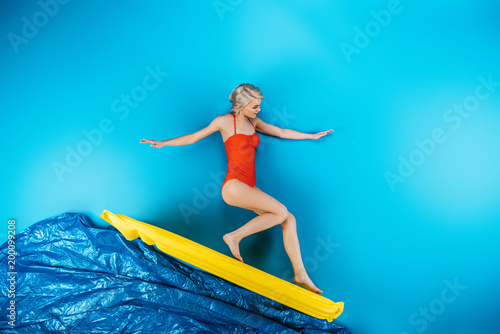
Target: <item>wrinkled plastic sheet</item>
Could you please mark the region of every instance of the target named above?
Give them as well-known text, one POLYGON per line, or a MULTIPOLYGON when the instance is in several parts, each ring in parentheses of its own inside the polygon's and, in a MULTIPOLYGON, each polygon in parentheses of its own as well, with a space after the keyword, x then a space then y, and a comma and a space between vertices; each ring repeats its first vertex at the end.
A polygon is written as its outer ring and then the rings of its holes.
POLYGON ((311 317, 212 275, 186 265, 139 240, 128 241, 114 228, 97 228, 82 214, 64 213, 34 224, 24 231, 16 235, 16 317, 15 328, 8 324, 6 308, 11 299, 7 297, 8 283, 7 278, 7 242, 0 247, 0 278, 1 303, 0 328, 1 333, 274 333, 327 333, 350 334, 349 330, 340 325, 311 317))

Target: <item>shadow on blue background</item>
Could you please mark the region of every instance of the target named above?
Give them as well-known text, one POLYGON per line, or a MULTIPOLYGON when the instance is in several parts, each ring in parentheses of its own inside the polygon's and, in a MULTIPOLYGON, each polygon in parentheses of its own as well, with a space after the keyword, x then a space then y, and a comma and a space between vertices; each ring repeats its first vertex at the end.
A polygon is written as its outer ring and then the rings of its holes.
MULTIPOLYGON (((200 1, 196 4, 172 3, 72 2, 43 1, 26 3, 0 2, 2 113, 2 220, 15 219, 18 232, 41 219, 66 211, 82 212, 104 225, 97 215, 105 208, 170 230, 229 255, 221 236, 252 219, 253 213, 225 205, 219 193, 227 162, 219 133, 189 146, 155 149, 139 144, 140 138, 166 139, 194 132, 209 124, 213 118, 229 111, 228 95, 237 83, 250 82, 262 89, 264 96, 260 117, 268 123, 309 133, 334 128, 335 133, 317 141, 283 140, 262 135, 256 163, 257 185, 287 206, 297 219, 302 251, 309 273, 328 298, 347 303, 339 321, 357 333, 497 333, 494 310, 498 309, 498 242, 500 217, 499 128, 500 86, 498 4, 492 1, 469 3, 417 1, 376 1, 361 3, 318 1, 200 1), (320 248, 329 256, 317 256, 320 248)), ((248 262, 278 277, 289 277, 291 268, 283 248, 279 227, 244 240, 242 251, 248 262)), ((0 232, 5 242, 7 228, 0 232)))

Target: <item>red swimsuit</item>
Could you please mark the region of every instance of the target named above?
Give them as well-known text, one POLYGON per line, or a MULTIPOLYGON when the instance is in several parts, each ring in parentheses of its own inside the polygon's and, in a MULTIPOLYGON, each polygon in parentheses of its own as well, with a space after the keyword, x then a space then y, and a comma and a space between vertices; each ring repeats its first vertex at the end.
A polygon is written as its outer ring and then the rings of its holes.
MULTIPOLYGON (((234 121, 234 135, 230 136, 224 143, 228 160, 228 171, 221 188, 222 189, 227 181, 231 179, 238 179, 253 188, 256 184, 255 179, 255 149, 259 143, 259 137, 255 131, 252 135, 240 134, 236 134, 236 119, 233 113, 234 121)), ((249 120, 252 125, 254 124, 249 120)))

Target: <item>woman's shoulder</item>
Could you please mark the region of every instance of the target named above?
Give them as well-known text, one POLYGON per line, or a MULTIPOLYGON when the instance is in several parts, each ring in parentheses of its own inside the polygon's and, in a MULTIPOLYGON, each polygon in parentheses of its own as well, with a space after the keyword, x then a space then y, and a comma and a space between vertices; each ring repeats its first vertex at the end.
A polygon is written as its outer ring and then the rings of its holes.
POLYGON ((255 127, 256 127, 262 123, 264 122, 258 117, 256 116, 252 119, 251 120, 251 121, 255 127))
POLYGON ((232 113, 225 113, 227 114, 220 115, 215 117, 214 120, 215 122, 222 123, 226 123, 233 120, 232 113))
POLYGON ((233 116, 232 112, 230 113, 229 113, 217 116, 213 119, 212 124, 216 126, 219 129, 225 129, 232 125, 233 119, 232 114, 233 116))
POLYGON ((228 113, 223 114, 217 117, 219 117, 223 119, 231 119, 232 121, 233 117, 233 113, 232 112, 228 112, 228 113))

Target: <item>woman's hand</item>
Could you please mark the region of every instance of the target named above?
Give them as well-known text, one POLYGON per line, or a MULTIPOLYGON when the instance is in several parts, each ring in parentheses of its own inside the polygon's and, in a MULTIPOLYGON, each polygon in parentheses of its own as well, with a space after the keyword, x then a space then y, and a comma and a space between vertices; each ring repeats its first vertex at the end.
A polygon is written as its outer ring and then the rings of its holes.
POLYGON ((312 134, 312 139, 317 139, 326 135, 329 133, 334 131, 333 129, 329 129, 331 130, 319 132, 315 134, 312 134))
POLYGON ((159 141, 146 139, 141 139, 140 143, 148 143, 152 144, 150 145, 151 147, 162 148, 164 146, 163 141, 159 141))

